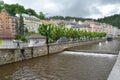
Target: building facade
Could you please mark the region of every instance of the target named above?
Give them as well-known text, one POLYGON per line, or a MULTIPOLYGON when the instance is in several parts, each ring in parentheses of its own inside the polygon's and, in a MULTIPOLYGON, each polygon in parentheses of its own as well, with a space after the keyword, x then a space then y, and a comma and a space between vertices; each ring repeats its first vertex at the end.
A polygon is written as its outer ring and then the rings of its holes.
POLYGON ((10 16, 4 8, 0 13, 0 32, 8 32, 12 34, 13 35, 15 35, 15 31, 16 23, 17 18, 14 16, 10 16))
MULTIPOLYGON (((23 20, 25 25, 24 25, 28 30, 28 32, 33 32, 38 33, 38 29, 40 24, 40 19, 37 18, 37 17, 26 14, 22 14, 23 20)), ((20 14, 16 14, 16 15, 19 19, 20 15, 20 14)))

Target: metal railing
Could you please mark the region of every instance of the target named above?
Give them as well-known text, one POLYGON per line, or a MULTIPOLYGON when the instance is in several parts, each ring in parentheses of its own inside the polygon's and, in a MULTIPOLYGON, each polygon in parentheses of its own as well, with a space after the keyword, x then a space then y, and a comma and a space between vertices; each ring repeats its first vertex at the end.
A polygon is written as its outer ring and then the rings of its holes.
POLYGON ((16 48, 28 47, 28 44, 26 43, 22 43, 21 42, 20 47, 17 46, 17 44, 12 44, 4 45, 0 45, 0 49, 9 49, 16 48))

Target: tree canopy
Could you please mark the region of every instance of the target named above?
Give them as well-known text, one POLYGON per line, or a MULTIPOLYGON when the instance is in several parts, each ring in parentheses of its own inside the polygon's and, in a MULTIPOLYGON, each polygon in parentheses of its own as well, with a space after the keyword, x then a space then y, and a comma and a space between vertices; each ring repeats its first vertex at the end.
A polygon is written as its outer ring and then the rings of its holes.
POLYGON ((99 22, 106 23, 110 24, 119 28, 120 30, 120 14, 117 14, 110 16, 98 19, 97 21, 99 22))
POLYGON ((49 41, 56 41, 62 37, 66 37, 67 39, 71 39, 76 40, 77 38, 77 40, 81 38, 90 38, 88 39, 93 38, 99 37, 99 38, 107 36, 106 35, 106 33, 102 32, 88 32, 84 30, 79 30, 78 28, 78 30, 71 28, 67 28, 63 25, 59 25, 49 24, 40 24, 40 28, 39 26, 38 31, 40 34, 49 38, 49 41))

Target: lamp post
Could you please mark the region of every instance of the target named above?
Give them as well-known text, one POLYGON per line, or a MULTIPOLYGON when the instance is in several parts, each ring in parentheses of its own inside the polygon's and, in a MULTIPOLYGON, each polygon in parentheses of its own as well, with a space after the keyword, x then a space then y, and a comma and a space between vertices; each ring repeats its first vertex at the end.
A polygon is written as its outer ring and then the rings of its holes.
POLYGON ((50 30, 48 25, 47 26, 46 35, 46 39, 47 51, 48 56, 49 54, 49 30, 50 30))

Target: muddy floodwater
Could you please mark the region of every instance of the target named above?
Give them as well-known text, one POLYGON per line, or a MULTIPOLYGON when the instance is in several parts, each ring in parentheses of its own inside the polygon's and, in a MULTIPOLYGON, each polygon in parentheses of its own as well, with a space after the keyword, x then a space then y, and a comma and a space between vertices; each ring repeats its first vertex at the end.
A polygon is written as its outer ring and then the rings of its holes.
MULTIPOLYGON (((1 66, 0 67, 0 80, 107 80, 107 78, 116 60, 117 56, 118 55, 110 54, 103 54, 91 53, 79 52, 67 51, 63 51, 65 52, 55 54, 48 56, 39 57, 34 59, 26 60, 19 62, 5 65, 1 66)), ((120 49, 119 41, 113 41, 111 42, 107 42, 107 45, 106 44, 105 46, 106 42, 103 42, 101 43, 105 45, 103 47, 107 46, 108 45, 115 45, 115 50, 119 50, 118 47, 119 47, 120 49), (118 46, 117 45, 118 43, 118 46)), ((93 47, 90 48, 92 49, 95 46, 98 46, 98 48, 100 44, 98 43, 94 44, 92 44, 93 47)), ((79 46, 77 49, 81 49, 79 46)), ((108 49, 107 47, 105 48, 108 49)), ((88 46, 90 46, 89 44, 88 46)))

